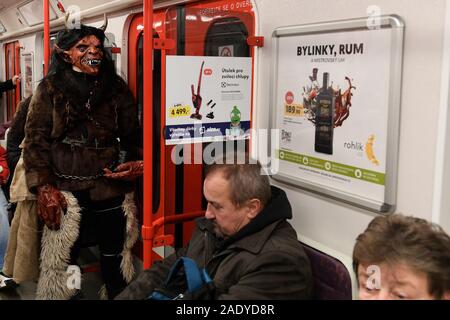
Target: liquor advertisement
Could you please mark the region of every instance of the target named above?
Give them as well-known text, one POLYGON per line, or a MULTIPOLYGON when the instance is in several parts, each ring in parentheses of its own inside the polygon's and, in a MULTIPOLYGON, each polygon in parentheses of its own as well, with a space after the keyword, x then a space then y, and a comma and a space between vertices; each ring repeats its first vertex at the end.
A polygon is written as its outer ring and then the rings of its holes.
POLYGON ((248 139, 250 126, 252 69, 251 64, 251 58, 241 57, 173 56, 167 56, 166 67, 167 74, 166 85, 166 124, 165 137, 167 145, 228 140, 248 139))
POLYGON ((277 60, 278 76, 275 90, 276 112, 275 128, 280 129, 280 143, 273 151, 280 161, 280 171, 318 186, 372 201, 383 202, 385 194, 385 183, 388 135, 388 123, 391 45, 391 29, 369 30, 360 30, 285 37, 279 37, 278 42, 279 47, 277 60))

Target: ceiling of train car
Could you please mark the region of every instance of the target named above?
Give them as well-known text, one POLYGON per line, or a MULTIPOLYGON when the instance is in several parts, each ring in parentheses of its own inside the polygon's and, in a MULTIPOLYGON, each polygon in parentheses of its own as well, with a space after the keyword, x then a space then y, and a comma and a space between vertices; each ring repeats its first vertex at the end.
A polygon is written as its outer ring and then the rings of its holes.
MULTIPOLYGON (((42 12, 42 0, 24 0, 20 1, 14 0, 0 0, 0 39, 2 35, 28 28, 30 26, 37 25, 43 21, 42 12), (19 8, 24 6, 28 7, 25 11, 29 14, 26 18, 21 11, 19 15, 19 8), (33 5, 32 2, 36 2, 33 5)), ((58 10, 58 3, 60 3, 66 10, 72 6, 77 6, 81 12, 96 7, 102 6, 112 2, 117 3, 117 0, 49 0, 52 5, 51 17, 60 17, 64 14, 58 10)), ((190 2, 193 0, 154 0, 154 5, 159 5, 162 3, 172 4, 184 2, 190 2)), ((143 2, 135 0, 136 5, 143 2)))
MULTIPOLYGON (((2 32, 13 32, 38 24, 43 21, 42 6, 42 0, 24 0, 20 1, 14 0, 0 0, 0 36, 2 32), (17 8, 21 7, 24 5, 30 5, 33 9, 29 9, 30 7, 26 10, 28 14, 28 19, 26 19, 18 12, 17 8), (41 14, 35 9, 40 6, 41 14), (31 2, 36 2, 36 4, 31 4, 31 2), (30 24, 29 21, 35 22, 30 24)), ((63 15, 58 9, 58 4, 59 2, 66 11, 72 6, 78 7, 80 11, 82 11, 106 4, 113 1, 111 0, 49 0, 53 9, 51 12, 51 19, 57 15, 56 17, 63 15)))
MULTIPOLYGON (((72 5, 74 5, 78 6, 82 10, 97 6, 106 3, 113 1, 111 0, 59 0, 59 2, 61 2, 65 8, 67 8, 72 5)), ((4 10, 14 5, 20 5, 20 4, 29 2, 30 0, 19 1, 15 0, 1 0, 0 3, 0 11, 4 10)), ((164 2, 164 0, 154 0, 155 4, 159 3, 164 2)), ((56 0, 50 0, 54 4, 58 1, 56 0)))
MULTIPOLYGON (((93 7, 100 4, 106 3, 112 1, 110 0, 76 0, 59 0, 59 2, 61 2, 65 8, 69 7, 70 5, 74 5, 78 6, 82 10, 88 8, 93 7)), ((4 10, 12 6, 18 6, 25 3, 30 2, 30 0, 21 1, 13 0, 1 0, 0 5, 0 11, 4 10)), ((53 1, 51 0, 49 1, 55 4, 58 1, 53 1)))
POLYGON ((0 3, 0 11, 1 11, 13 5, 19 3, 15 0, 2 0, 0 3))
POLYGON ((60 1, 66 9, 70 6, 75 5, 73 6, 78 6, 82 11, 96 6, 110 2, 112 1, 110 0, 60 0, 60 1))
MULTIPOLYGON (((63 7, 67 9, 69 7, 73 5, 78 7, 82 10, 88 9, 93 7, 107 3, 113 0, 59 0, 63 7)), ((0 12, 5 10, 13 6, 16 7, 31 1, 29 0, 20 1, 14 0, 0 0, 0 12)), ((57 4, 58 0, 50 0, 50 1, 55 9, 57 4)))

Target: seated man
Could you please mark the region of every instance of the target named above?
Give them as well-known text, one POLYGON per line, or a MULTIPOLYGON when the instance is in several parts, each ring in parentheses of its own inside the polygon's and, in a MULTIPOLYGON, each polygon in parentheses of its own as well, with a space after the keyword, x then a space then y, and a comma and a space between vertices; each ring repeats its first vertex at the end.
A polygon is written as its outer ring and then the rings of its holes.
MULTIPOLYGON (((292 218, 291 207, 284 191, 278 188, 270 186, 268 177, 262 173, 260 164, 250 164, 247 156, 246 164, 213 164, 206 169, 203 191, 208 204, 205 217, 196 220, 196 229, 188 246, 161 261, 156 262, 149 270, 144 270, 116 299, 146 299, 155 288, 162 287, 171 267, 179 256, 186 256, 194 260, 200 268, 205 268, 212 279, 215 290, 207 295, 215 299, 310 299, 312 295, 312 277, 309 261, 297 237, 295 230, 286 220, 292 218)), ((191 297, 187 299, 204 299, 202 296, 191 297)))
POLYGON ((372 221, 364 232, 358 236, 353 253, 353 266, 358 278, 359 286, 359 298, 363 300, 374 299, 388 300, 393 299, 450 299, 450 237, 438 226, 419 218, 409 217, 398 214, 394 214, 387 216, 378 216, 372 221))

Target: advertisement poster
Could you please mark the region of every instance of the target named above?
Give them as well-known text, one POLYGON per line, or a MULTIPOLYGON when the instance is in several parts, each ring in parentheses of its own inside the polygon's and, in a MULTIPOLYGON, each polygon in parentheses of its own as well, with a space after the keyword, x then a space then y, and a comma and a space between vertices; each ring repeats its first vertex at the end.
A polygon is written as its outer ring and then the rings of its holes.
POLYGON ((22 74, 22 86, 23 97, 25 98, 31 96, 33 92, 33 55, 32 53, 22 54, 23 59, 22 74))
POLYGON ((288 36, 278 38, 277 75, 274 91, 276 107, 274 126, 281 131, 279 145, 272 151, 280 161, 280 172, 309 184, 368 201, 383 203, 385 198, 388 134, 388 122, 390 103, 392 29, 386 28, 371 30, 367 29, 288 36))
POLYGON ((166 65, 166 128, 165 133, 166 145, 229 140, 249 139, 248 131, 250 127, 252 69, 251 58, 241 57, 215 57, 193 56, 167 56, 166 65))

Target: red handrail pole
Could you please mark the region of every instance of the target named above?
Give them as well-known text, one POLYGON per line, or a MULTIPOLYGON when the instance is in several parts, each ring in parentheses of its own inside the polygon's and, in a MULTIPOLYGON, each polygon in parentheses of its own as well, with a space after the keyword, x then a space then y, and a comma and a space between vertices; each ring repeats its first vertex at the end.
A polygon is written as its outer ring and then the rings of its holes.
POLYGON ((44 76, 46 76, 48 72, 48 67, 50 51, 49 44, 50 35, 49 20, 49 0, 43 0, 44 22, 44 76))
POLYGON ((201 217, 205 215, 205 211, 198 211, 196 212, 188 213, 172 215, 168 216, 164 216, 153 221, 153 227, 155 235, 157 231, 161 226, 168 224, 172 224, 179 223, 187 221, 191 221, 197 218, 201 217))
POLYGON ((152 212, 152 181, 153 177, 152 166, 152 155, 153 145, 152 141, 153 109, 153 73, 152 69, 153 43, 153 0, 144 0, 144 10, 143 14, 144 22, 144 47, 143 51, 144 55, 143 64, 143 96, 144 94, 143 118, 144 162, 143 203, 143 246, 144 269, 148 269, 152 264, 152 247, 153 236, 151 231, 153 219, 152 212))

